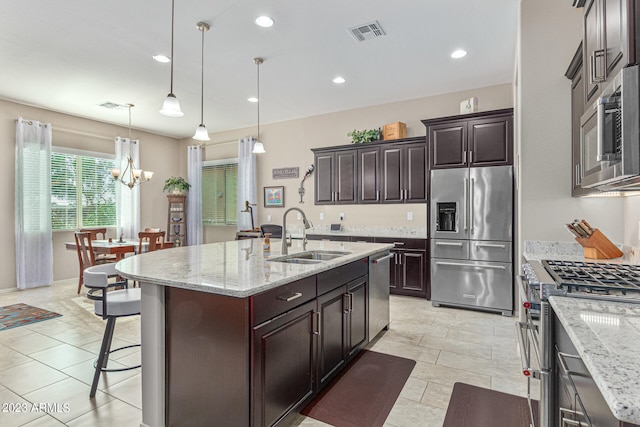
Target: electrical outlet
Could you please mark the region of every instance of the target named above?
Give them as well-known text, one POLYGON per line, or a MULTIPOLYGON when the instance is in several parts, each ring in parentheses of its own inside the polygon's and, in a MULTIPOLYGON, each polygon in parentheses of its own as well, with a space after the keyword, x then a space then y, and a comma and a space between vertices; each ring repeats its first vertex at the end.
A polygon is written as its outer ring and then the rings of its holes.
POLYGON ((324 220, 324 214, 322 211, 319 215, 319 219, 322 220, 324 220))
POLYGON ((407 220, 412 221, 413 219, 413 212, 407 212, 407 220))
POLYGON ((298 211, 297 215, 297 219, 300 220, 302 219, 302 216, 298 211))
POLYGON ((339 213, 339 217, 340 221, 343 221, 345 217, 345 214, 343 213, 339 213))
POLYGON ((272 217, 269 213, 266 217, 267 218, 267 222, 271 222, 272 221, 272 217))

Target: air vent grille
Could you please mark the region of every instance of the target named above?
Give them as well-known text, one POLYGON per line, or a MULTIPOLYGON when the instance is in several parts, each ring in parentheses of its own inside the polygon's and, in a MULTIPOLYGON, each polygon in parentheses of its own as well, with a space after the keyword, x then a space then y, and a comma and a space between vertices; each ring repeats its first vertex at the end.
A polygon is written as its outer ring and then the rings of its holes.
POLYGON ((123 105, 108 101, 106 101, 99 104, 97 105, 99 106, 107 109, 111 109, 124 108, 125 106, 123 105))
POLYGON ((348 31, 358 42, 362 42, 368 40, 381 37, 386 35, 379 22, 377 20, 372 22, 368 23, 349 28, 348 31))

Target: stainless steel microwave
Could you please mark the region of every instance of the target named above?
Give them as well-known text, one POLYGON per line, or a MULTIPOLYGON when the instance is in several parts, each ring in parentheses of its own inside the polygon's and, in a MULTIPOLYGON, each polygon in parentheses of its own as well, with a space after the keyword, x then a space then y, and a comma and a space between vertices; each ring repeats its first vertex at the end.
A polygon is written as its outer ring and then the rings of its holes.
POLYGON ((580 183, 582 187, 605 190, 616 189, 623 190, 640 188, 640 74, 638 64, 622 69, 603 90, 601 95, 582 117, 580 124, 580 183))

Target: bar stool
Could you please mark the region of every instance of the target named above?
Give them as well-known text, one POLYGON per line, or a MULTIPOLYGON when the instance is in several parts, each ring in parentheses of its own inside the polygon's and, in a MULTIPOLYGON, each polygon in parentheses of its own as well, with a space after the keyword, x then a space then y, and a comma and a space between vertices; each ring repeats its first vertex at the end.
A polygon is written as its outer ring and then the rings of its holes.
POLYGON ((128 289, 126 280, 118 282, 109 282, 109 278, 118 276, 113 262, 90 267, 84 270, 84 285, 89 289, 87 295, 89 299, 94 300, 94 311, 96 315, 100 316, 107 321, 99 355, 94 365, 95 371, 90 393, 90 398, 95 397, 97 387, 101 372, 116 372, 139 368, 141 365, 116 369, 108 369, 107 365, 110 354, 123 349, 140 346, 140 344, 130 345, 111 350, 111 344, 117 318, 126 316, 139 315, 141 308, 141 288, 128 289), (115 290, 109 288, 125 286, 125 289, 115 290))

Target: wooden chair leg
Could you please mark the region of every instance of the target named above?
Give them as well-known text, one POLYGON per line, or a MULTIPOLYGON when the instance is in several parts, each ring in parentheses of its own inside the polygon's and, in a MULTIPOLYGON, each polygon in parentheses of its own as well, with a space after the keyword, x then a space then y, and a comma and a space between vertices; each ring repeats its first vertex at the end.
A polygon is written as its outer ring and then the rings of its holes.
POLYGON ((95 371, 90 393, 90 398, 94 398, 97 390, 97 387, 102 370, 106 367, 106 361, 107 361, 113 334, 115 328, 115 324, 116 318, 111 317, 108 318, 99 355, 95 365, 95 371))
POLYGON ((81 268, 79 275, 79 280, 77 294, 80 294, 81 289, 83 285, 83 271, 81 268))

